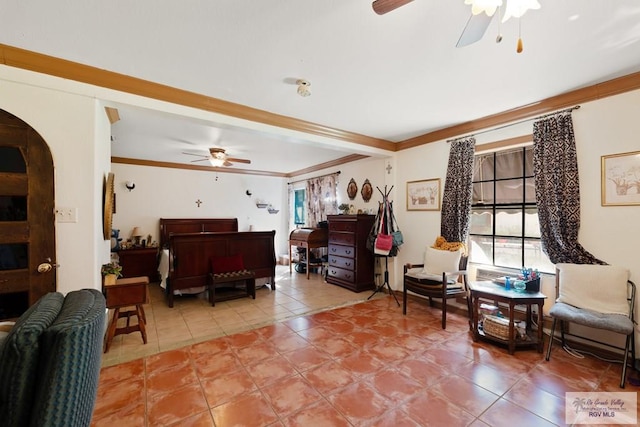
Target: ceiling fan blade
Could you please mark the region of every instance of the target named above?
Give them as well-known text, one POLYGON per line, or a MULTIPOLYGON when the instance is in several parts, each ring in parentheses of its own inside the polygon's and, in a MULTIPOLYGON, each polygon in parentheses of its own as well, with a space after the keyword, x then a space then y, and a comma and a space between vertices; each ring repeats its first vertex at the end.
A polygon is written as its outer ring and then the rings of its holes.
POLYGON ((378 15, 382 15, 392 11, 404 5, 413 1, 414 0, 374 0, 372 4, 373 9, 378 15))
POLYGON ((239 163, 251 164, 251 160, 245 159, 236 158, 232 158, 228 157, 226 160, 230 162, 239 163))
POLYGON ((208 156, 200 154, 189 153, 187 152, 182 152, 182 154, 194 156, 202 157, 206 159, 208 156))
POLYGON ((482 39, 493 17, 494 16, 487 16, 484 12, 476 15, 471 15, 455 47, 463 47, 474 43, 482 39))
POLYGON ((226 160, 225 161, 222 166, 229 167, 229 166, 233 166, 233 162, 232 164, 230 161, 226 160))
POLYGON ((206 158, 201 159, 189 161, 193 163, 196 162, 208 161, 210 159, 206 158))

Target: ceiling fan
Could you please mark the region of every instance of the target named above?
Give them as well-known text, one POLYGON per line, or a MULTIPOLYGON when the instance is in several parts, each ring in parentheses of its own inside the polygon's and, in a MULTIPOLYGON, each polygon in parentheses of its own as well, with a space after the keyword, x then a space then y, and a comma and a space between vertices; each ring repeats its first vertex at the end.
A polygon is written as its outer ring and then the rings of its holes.
POLYGON ((209 150, 210 155, 196 154, 185 152, 182 154, 201 157, 201 159, 191 161, 194 162, 209 161, 213 167, 219 167, 224 166, 226 167, 231 166, 235 163, 239 163, 250 164, 251 160, 245 159, 228 157, 224 148, 212 147, 209 150))
MULTIPOLYGON (((502 4, 502 1, 489 1, 493 10, 492 12, 486 11, 486 14, 474 9, 455 47, 463 47, 474 43, 482 39, 494 15, 496 5, 502 4)), ((392 11, 413 1, 414 0, 374 0, 372 3, 372 8, 378 15, 382 15, 392 11)), ((520 17, 528 9, 533 9, 541 7, 536 0, 528 0, 525 5, 515 5, 520 9, 514 13, 509 11, 509 4, 503 23, 510 16, 520 17)), ((502 40, 502 36, 498 35, 496 42, 498 43, 502 40)), ((471 5, 474 2, 464 2, 471 5)))

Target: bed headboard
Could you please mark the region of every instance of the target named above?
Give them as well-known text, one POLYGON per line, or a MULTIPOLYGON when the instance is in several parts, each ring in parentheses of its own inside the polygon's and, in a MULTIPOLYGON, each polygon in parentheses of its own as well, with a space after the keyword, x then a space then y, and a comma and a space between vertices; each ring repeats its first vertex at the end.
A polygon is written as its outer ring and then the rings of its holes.
POLYGON ((160 218, 160 248, 167 248, 169 245, 169 234, 188 233, 213 232, 238 232, 238 223, 237 218, 207 218, 185 219, 174 219, 160 218))

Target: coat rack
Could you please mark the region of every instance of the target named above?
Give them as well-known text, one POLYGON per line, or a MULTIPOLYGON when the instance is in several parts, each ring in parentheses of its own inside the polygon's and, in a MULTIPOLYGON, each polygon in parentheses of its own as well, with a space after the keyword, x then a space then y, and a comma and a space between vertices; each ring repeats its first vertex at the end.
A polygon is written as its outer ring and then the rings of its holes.
MULTIPOLYGON (((386 184, 384 193, 379 187, 376 187, 383 197, 383 201, 379 206, 377 217, 373 229, 377 230, 379 226, 379 221, 386 221, 383 228, 390 233, 392 223, 394 217, 392 211, 392 207, 389 201, 389 196, 393 188, 393 186, 387 190, 386 184)), ((376 293, 384 291, 385 287, 387 288, 389 293, 393 296, 398 306, 401 306, 395 294, 391 288, 389 283, 388 260, 388 256, 384 256, 385 260, 385 264, 384 279, 382 284, 376 286, 374 291, 367 299, 371 299, 376 293)), ((379 257, 382 255, 374 255, 379 257)), ((397 250, 397 248, 391 248, 393 249, 397 250)))

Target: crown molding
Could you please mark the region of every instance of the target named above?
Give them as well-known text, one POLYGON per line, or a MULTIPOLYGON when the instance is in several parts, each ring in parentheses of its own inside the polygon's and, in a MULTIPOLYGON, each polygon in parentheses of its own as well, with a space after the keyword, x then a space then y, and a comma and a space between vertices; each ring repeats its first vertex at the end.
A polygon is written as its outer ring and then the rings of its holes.
POLYGON ((290 178, 336 166, 339 166, 351 162, 369 157, 369 156, 357 154, 353 154, 335 160, 315 165, 311 167, 288 173, 281 173, 243 169, 232 167, 220 167, 193 165, 170 162, 164 162, 129 158, 119 157, 111 157, 111 163, 127 164, 131 165, 168 168, 188 170, 241 174, 260 176, 279 177, 290 178))
POLYGON ((2 44, 0 44, 0 64, 32 71, 92 85, 198 109, 296 131, 395 152, 396 143, 392 142, 289 117, 231 102, 125 75, 67 60, 2 44))
POLYGON ((356 154, 352 154, 335 160, 323 163, 310 167, 293 172, 287 174, 287 177, 295 177, 329 168, 331 167, 338 166, 351 162, 359 160, 370 157, 365 155, 356 154))
POLYGON ((640 72, 638 72, 597 84, 575 90, 530 104, 478 119, 456 125, 425 134, 399 142, 397 151, 406 149, 467 134, 472 134, 478 131, 547 113, 555 111, 582 103, 597 100, 635 90, 640 89, 640 72))
POLYGON ((184 164, 180 163, 155 161, 120 157, 111 157, 111 163, 126 164, 140 166, 168 168, 222 173, 229 173, 276 177, 287 177, 287 174, 282 173, 261 171, 242 169, 231 167, 222 167, 204 166, 184 164))
POLYGON ((132 94, 256 122, 394 152, 403 150, 501 125, 547 113, 581 103, 592 101, 640 89, 640 72, 631 74, 575 90, 523 106, 431 132, 395 143, 387 140, 375 138, 284 116, 242 105, 121 74, 6 45, 0 43, 0 64, 46 74, 132 94))

